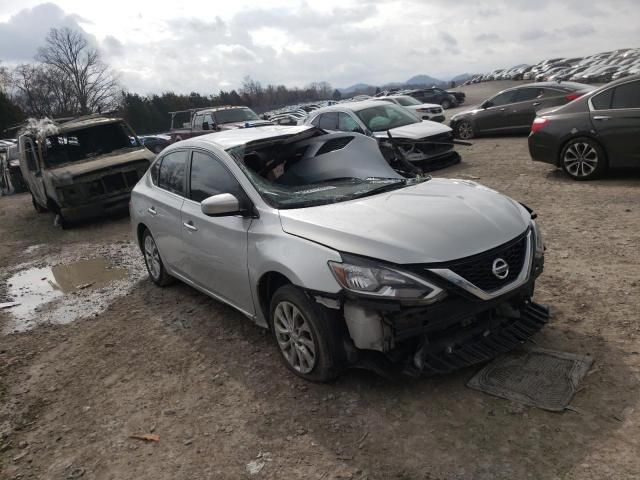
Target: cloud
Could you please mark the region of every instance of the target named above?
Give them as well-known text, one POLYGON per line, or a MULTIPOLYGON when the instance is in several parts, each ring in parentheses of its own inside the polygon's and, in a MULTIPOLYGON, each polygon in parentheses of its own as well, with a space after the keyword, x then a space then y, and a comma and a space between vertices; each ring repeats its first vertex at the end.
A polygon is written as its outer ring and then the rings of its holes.
POLYGON ((496 42, 501 40, 501 36, 495 33, 481 33, 483 34, 476 35, 474 38, 475 41, 480 42, 496 42))
POLYGON ((190 9, 159 9, 153 0, 137 0, 128 17, 105 14, 107 7, 101 3, 55 0, 75 6, 62 9, 51 2, 19 11, 21 0, 4 0, 13 3, 14 15, 0 25, 0 61, 31 61, 50 27, 68 26, 87 34, 103 53, 104 59, 120 73, 121 83, 130 90, 144 94, 164 91, 213 93, 220 89, 238 88, 247 74, 265 85, 269 83, 302 86, 314 81, 327 81, 338 88, 361 82, 379 84, 402 80, 420 74, 446 79, 463 72, 484 72, 523 63, 533 64, 547 57, 580 56, 623 47, 638 47, 640 15, 636 0, 608 0, 605 15, 593 15, 600 7, 577 0, 554 2, 550 0, 494 0, 487 2, 472 0, 430 0, 427 13, 423 0, 326 0, 322 2, 271 0, 239 0, 224 3, 207 0, 192 0, 190 9))
POLYGON ((29 9, 23 9, 11 17, 4 23, 0 23, 0 59, 7 61, 28 61, 37 53, 37 49, 43 45, 45 37, 51 28, 68 27, 86 34, 79 24, 79 21, 86 21, 79 16, 67 14, 59 7, 52 3, 44 3, 29 9))

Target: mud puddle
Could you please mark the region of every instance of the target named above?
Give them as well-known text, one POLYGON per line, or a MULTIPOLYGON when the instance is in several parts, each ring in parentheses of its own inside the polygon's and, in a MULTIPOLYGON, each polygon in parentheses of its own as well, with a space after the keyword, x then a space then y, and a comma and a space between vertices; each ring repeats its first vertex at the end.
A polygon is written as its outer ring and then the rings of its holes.
MULTIPOLYGON (((141 277, 136 268, 131 273, 125 266, 127 262, 122 262, 122 256, 117 263, 103 257, 82 259, 63 263, 33 266, 29 264, 18 266, 15 273, 6 279, 6 296, 17 305, 4 310, 8 315, 10 320, 4 327, 4 334, 29 330, 40 324, 49 323, 64 324, 78 319, 97 315, 116 299, 127 293, 141 277)), ((119 251, 125 255, 129 252, 119 251)))

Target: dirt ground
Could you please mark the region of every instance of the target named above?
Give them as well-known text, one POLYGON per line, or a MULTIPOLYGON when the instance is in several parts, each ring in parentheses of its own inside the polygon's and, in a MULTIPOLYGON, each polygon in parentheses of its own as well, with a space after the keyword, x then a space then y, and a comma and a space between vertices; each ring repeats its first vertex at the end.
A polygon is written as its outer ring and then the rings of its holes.
MULTIPOLYGON (((552 306, 553 320, 534 340, 539 346, 595 356, 595 364, 572 403, 576 410, 553 414, 482 394, 464 386, 477 367, 439 378, 388 381, 366 371, 351 371, 331 385, 316 385, 296 378, 283 367, 269 335, 233 310, 179 283, 161 290, 141 274, 142 264, 133 258, 122 262, 135 282, 116 297, 86 297, 88 317, 65 325, 40 325, 24 332, 10 333, 11 309, 0 310, 0 413, 0 479, 225 479, 246 478, 287 479, 310 478, 471 480, 492 479, 631 479, 640 477, 640 277, 640 172, 612 172, 607 179, 585 183, 572 182, 549 165, 530 162, 525 137, 475 139, 473 147, 460 147, 464 162, 435 175, 476 180, 531 206, 537 212, 547 243, 546 269, 538 283, 536 300, 552 306), (159 435, 159 441, 146 443, 129 436, 148 433, 159 435)), ((134 256, 127 217, 90 222, 65 231, 53 226, 52 216, 34 212, 27 194, 0 198, 0 302, 6 300, 10 275, 24 267, 79 258, 134 256)), ((465 88, 471 104, 506 84, 498 82, 465 88)))

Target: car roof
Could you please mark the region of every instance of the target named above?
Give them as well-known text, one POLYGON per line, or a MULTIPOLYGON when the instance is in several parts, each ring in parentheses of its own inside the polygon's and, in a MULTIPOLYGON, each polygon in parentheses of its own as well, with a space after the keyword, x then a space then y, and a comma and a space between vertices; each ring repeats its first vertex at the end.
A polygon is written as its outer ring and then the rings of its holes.
POLYGON ((588 89, 590 90, 595 88, 593 86, 577 82, 564 81, 560 82, 554 81, 547 81, 543 82, 528 83, 509 88, 504 91, 528 87, 535 88, 546 87, 551 88, 570 89, 579 90, 588 89))
POLYGON ((265 126, 234 129, 198 136, 173 144, 188 147, 196 147, 205 144, 213 145, 224 150, 228 150, 249 143, 266 139, 295 135, 316 128, 312 125, 280 126, 282 125, 267 125, 265 126))
POLYGON ((354 102, 345 102, 334 105, 328 106, 314 111, 314 113, 321 113, 335 111, 345 110, 350 110, 355 112, 370 108, 376 107, 380 107, 380 100, 386 97, 380 97, 377 99, 366 100, 354 102))

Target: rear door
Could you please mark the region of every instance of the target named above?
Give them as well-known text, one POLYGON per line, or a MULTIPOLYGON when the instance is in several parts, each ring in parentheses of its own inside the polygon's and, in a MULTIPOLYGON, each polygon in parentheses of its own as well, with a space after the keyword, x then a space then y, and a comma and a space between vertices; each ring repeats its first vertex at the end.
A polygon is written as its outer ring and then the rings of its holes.
POLYGON ((251 315, 254 311, 248 274, 247 259, 247 238, 252 219, 239 215, 212 217, 205 215, 201 209, 201 201, 211 196, 223 193, 231 193, 242 202, 248 202, 246 195, 236 179, 219 158, 208 152, 193 150, 190 172, 189 198, 185 200, 182 210, 182 235, 186 256, 187 277, 200 287, 251 315))
POLYGON ((159 162, 159 166, 157 174, 152 170, 152 181, 157 185, 147 191, 147 204, 144 211, 146 216, 145 220, 155 240, 161 256, 164 262, 172 270, 184 275, 184 252, 182 241, 181 211, 186 189, 186 170, 189 151, 185 149, 171 152, 163 156, 159 162))
POLYGON ((612 87, 593 97, 590 102, 591 106, 590 114, 592 123, 597 132, 599 137, 605 148, 611 166, 640 166, 640 80, 635 80, 612 87))

